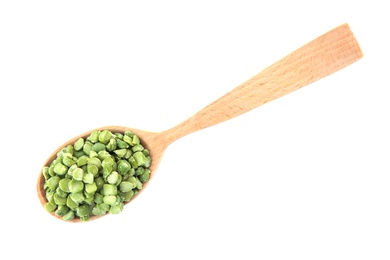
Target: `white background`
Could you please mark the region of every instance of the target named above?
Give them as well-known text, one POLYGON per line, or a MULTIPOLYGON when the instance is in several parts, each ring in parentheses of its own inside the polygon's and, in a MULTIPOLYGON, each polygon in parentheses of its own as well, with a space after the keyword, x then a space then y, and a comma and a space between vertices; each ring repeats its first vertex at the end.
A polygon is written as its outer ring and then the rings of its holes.
POLYGON ((0 1, 1 172, 0 191, 1 259, 19 259, 24 256, 40 259, 227 259, 390 259, 390 201, 389 46, 389 12, 385 1, 191 1, 16 1, 0 1), (54 218, 43 210, 36 195, 35 185, 41 166, 52 151, 70 138, 91 129, 106 125, 119 125, 159 132, 174 126, 300 46, 343 23, 349 24, 363 50, 364 58, 339 72, 229 121, 181 138, 169 146, 154 177, 145 191, 120 214, 81 224, 67 223, 54 218))

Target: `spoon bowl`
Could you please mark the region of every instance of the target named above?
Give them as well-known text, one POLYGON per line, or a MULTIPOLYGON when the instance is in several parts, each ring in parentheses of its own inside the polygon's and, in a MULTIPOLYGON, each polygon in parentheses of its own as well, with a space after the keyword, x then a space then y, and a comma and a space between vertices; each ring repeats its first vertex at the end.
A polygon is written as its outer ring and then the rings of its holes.
MULTIPOLYGON (((133 197, 131 201, 142 192, 153 177, 157 169, 166 148, 174 141, 186 135, 223 122, 238 116, 272 100, 278 98, 342 69, 363 57, 361 50, 348 24, 342 24, 315 39, 276 62, 245 82, 179 124, 167 130, 160 132, 152 132, 120 126, 106 126, 94 129, 73 138, 66 142, 58 148, 48 157, 43 166, 49 166, 62 148, 70 144, 74 144, 80 137, 86 138, 93 130, 107 130, 124 133, 128 129, 139 136, 143 146, 149 150, 152 159, 150 167, 151 174, 149 179, 137 195, 133 197)), ((38 178, 37 187, 38 197, 43 207, 47 202, 44 186, 45 179, 40 171, 38 178)), ((91 216, 89 221, 101 218, 97 216, 91 216)), ((75 218, 70 222, 80 222, 80 218, 75 218)), ((55 217, 62 220, 63 218, 51 213, 55 217)))

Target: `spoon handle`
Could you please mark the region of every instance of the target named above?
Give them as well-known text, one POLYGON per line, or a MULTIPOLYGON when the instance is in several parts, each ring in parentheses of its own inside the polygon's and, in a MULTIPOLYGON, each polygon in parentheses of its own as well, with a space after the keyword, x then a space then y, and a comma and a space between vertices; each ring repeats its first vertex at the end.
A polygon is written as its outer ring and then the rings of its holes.
POLYGON ((315 39, 281 59, 201 110, 189 118, 178 125, 163 132, 165 136, 165 140, 170 143, 179 138, 188 134, 217 124, 233 118, 249 111, 263 104, 282 96, 329 75, 353 63, 363 57, 361 50, 348 24, 343 24, 315 39))

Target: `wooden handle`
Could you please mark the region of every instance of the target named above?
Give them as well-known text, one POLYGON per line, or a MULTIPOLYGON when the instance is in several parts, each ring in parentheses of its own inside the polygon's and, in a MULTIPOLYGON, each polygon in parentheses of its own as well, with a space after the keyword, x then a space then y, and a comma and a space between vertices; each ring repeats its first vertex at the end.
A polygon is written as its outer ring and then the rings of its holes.
POLYGON ((253 77, 209 105, 182 123, 170 129, 163 132, 168 143, 188 134, 217 124, 225 121, 247 112, 263 104, 289 93, 337 71, 353 63, 363 57, 361 50, 352 32, 347 24, 343 24, 308 43, 262 71, 253 77))

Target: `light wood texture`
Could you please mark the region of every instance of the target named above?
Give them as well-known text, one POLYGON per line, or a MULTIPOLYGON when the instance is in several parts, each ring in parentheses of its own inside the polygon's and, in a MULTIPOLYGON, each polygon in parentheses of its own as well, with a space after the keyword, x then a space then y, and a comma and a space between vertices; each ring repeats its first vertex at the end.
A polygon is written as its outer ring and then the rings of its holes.
MULTIPOLYGON (((218 124, 247 112, 261 105, 291 92, 329 75, 355 62, 364 56, 348 24, 343 24, 326 33, 310 42, 288 55, 262 71, 181 123, 167 130, 155 133, 121 126, 108 126, 97 128, 77 136, 63 144, 49 156, 43 165, 48 165, 56 156, 57 152, 65 146, 73 143, 80 137, 87 137, 93 130, 100 129, 108 129, 114 132, 122 132, 130 130, 139 135, 144 146, 150 150, 152 160, 151 169, 151 180, 157 169, 166 148, 174 141, 193 132, 218 124)), ((38 197, 42 205, 46 204, 45 192, 43 188, 44 180, 41 173, 39 173, 37 188, 38 197)), ((76 218, 73 222, 80 222, 76 218)), ((90 221, 98 218, 92 217, 90 221)), ((147 187, 146 183, 142 191, 147 187)), ((51 214, 55 217, 61 218, 51 214)))

